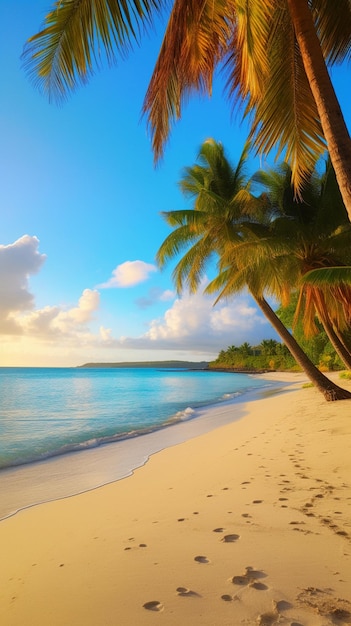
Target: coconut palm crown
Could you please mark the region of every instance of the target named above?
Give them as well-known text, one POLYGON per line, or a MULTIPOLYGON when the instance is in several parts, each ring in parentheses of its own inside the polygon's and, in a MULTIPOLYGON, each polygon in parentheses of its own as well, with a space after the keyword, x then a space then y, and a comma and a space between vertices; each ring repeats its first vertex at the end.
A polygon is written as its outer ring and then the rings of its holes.
POLYGON ((291 293, 285 265, 290 263, 289 255, 283 256, 285 242, 275 247, 273 255, 268 255, 266 246, 269 205, 262 220, 262 201, 250 193, 250 184, 245 175, 245 150, 236 168, 231 168, 221 145, 209 139, 200 149, 198 163, 184 170, 180 183, 180 188, 186 196, 191 195, 194 209, 166 212, 162 215, 173 229, 159 249, 157 259, 161 267, 177 256, 182 255, 173 272, 173 278, 179 293, 188 288, 194 293, 200 286, 206 270, 213 259, 217 260, 219 275, 205 288, 208 293, 217 293, 217 301, 223 297, 230 297, 235 293, 247 288, 264 314, 286 344, 292 354, 306 373, 328 400, 351 398, 351 394, 335 385, 317 369, 278 318, 264 297, 268 293, 281 296, 283 292, 291 293), (276 262, 278 251, 282 258, 276 262))

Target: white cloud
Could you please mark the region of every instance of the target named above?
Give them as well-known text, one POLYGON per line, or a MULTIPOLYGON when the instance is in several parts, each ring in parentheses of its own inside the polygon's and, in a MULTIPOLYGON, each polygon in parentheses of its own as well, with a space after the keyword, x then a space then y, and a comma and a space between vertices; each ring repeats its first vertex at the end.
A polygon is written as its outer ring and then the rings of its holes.
POLYGON ((249 303, 249 299, 247 295, 238 296, 232 299, 229 304, 219 304, 213 307, 213 297, 209 297, 199 294, 188 295, 176 300, 171 308, 167 310, 162 319, 152 321, 149 330, 145 336, 153 344, 161 343, 174 346, 180 342, 188 347, 193 345, 197 350, 202 344, 207 351, 211 347, 219 346, 225 348, 227 343, 241 343, 245 341, 255 342, 261 340, 264 336, 272 335, 266 321, 254 305, 249 303))
POLYGON ((113 341, 112 330, 109 328, 105 328, 104 326, 100 326, 99 331, 101 340, 106 344, 111 343, 109 342, 113 341))
POLYGON ((121 337, 115 340, 109 332, 107 345, 112 348, 118 349, 164 351, 182 352, 199 355, 203 354, 216 356, 221 349, 233 344, 240 345, 246 341, 254 345, 259 343, 265 338, 277 338, 276 334, 267 321, 247 294, 238 295, 227 303, 219 303, 213 308, 213 297, 203 295, 199 293, 192 295, 185 295, 180 299, 176 299, 172 305, 161 318, 152 320, 146 333, 139 337, 121 337))
POLYGON ((46 256, 38 252, 39 240, 34 236, 24 235, 13 243, 8 245, 0 245, 0 333, 21 333, 20 327, 13 318, 12 314, 32 309, 34 305, 34 297, 30 291, 28 283, 30 275, 36 274, 44 263, 46 256))
POLYGON ((150 274, 157 271, 157 267, 155 265, 149 264, 139 260, 127 261, 119 265, 113 270, 111 278, 106 282, 97 286, 100 288, 116 288, 131 287, 148 280, 150 274))
POLYGON ((20 323, 25 334, 38 336, 44 338, 52 338, 56 336, 64 337, 75 336, 80 337, 82 333, 86 333, 86 324, 92 320, 99 306, 100 296, 96 290, 85 289, 80 298, 77 306, 67 309, 56 306, 48 306, 17 318, 17 322, 20 323))
POLYGON ((171 290, 166 290, 161 293, 159 300, 163 302, 166 302, 171 300, 174 299, 175 295, 175 292, 171 290))
POLYGON ((79 299, 78 306, 72 308, 67 311, 63 311, 59 313, 56 320, 56 324, 62 329, 65 330, 72 326, 84 324, 92 320, 94 312, 99 308, 100 296, 97 290, 85 289, 79 299))
MULTIPOLYGON (((101 325, 98 332, 91 330, 91 322, 97 321, 101 294, 95 289, 85 289, 76 304, 70 306, 56 305, 34 310, 34 298, 29 289, 29 277, 40 269, 46 257, 38 252, 39 239, 25 235, 9 246, 0 246, 0 332, 3 336, 3 347, 11 345, 12 363, 21 363, 25 353, 29 363, 33 353, 33 363, 40 354, 54 364, 54 354, 60 355, 60 364, 69 363, 73 356, 79 362, 98 360, 143 360, 142 356, 148 350, 157 359, 164 353, 168 359, 176 354, 178 358, 211 358, 217 355, 220 350, 232 344, 239 345, 246 341, 254 345, 264 339, 276 336, 248 294, 237 296, 227 303, 220 302, 213 308, 213 297, 201 295, 202 289, 195 295, 188 294, 174 300, 162 317, 150 321, 144 334, 138 337, 124 336, 115 337, 112 329, 101 325)), ((128 286, 146 280, 151 272, 155 272, 157 267, 135 260, 118 266, 109 284, 128 286)), ((158 302, 166 302, 175 297, 174 291, 152 288, 144 299, 137 301, 138 306, 144 308, 158 302)))

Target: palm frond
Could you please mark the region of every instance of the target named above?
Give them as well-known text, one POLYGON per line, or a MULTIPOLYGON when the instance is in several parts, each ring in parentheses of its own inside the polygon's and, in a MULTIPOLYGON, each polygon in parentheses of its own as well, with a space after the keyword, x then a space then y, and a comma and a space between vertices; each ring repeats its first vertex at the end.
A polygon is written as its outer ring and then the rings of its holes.
POLYGON ((315 102, 305 72, 299 48, 296 43, 294 31, 287 12, 282 11, 272 19, 277 28, 272 29, 267 54, 269 58, 270 70, 264 82, 264 91, 259 102, 249 99, 248 111, 253 118, 251 133, 253 144, 258 152, 266 154, 275 148, 277 160, 284 151, 284 159, 291 167, 292 184, 299 198, 303 195, 303 189, 326 146, 315 102))
POLYGON ((316 286, 334 286, 338 284, 351 284, 351 266, 347 267, 343 266, 337 267, 325 267, 308 271, 301 279, 301 283, 316 286))
POLYGON ((269 65, 267 55, 268 43, 270 35, 271 20, 274 4, 271 0, 252 0, 248 2, 244 0, 237 0, 235 18, 226 56, 224 70, 227 77, 226 84, 230 97, 244 103, 249 96, 252 100, 253 106, 258 102, 262 95, 262 88, 264 80, 269 71, 269 65))
POLYGON ((324 56, 328 63, 339 63, 350 58, 351 48, 351 5, 349 0, 338 0, 336 11, 335 0, 314 0, 311 4, 318 35, 324 56))
POLYGON ((218 293, 218 295, 214 302, 214 306, 221 300, 233 296, 233 294, 238 293, 246 287, 245 278, 243 272, 233 267, 222 269, 219 273, 206 287, 204 291, 205 294, 211 294, 218 293))
POLYGON ((235 3, 233 0, 175 0, 160 52, 143 104, 143 112, 147 115, 148 125, 151 132, 153 149, 156 161, 162 156, 165 142, 169 135, 171 124, 181 116, 182 104, 192 91, 197 91, 203 94, 211 94, 214 69, 224 53, 230 33, 235 3))
POLYGON ((151 23, 153 13, 163 9, 166 0, 57 0, 53 8, 47 15, 42 30, 28 40, 22 56, 25 70, 33 83, 53 100, 60 100, 64 98, 80 84, 85 84, 101 61, 101 49, 104 49, 108 62, 114 62, 121 55, 125 55, 131 47, 133 41, 138 42, 142 31, 151 23))
POLYGON ((206 268, 211 261, 215 253, 213 246, 212 238, 207 235, 198 240, 184 255, 177 264, 172 274, 173 280, 179 294, 184 290, 186 285, 192 293, 196 292, 205 274, 206 268))

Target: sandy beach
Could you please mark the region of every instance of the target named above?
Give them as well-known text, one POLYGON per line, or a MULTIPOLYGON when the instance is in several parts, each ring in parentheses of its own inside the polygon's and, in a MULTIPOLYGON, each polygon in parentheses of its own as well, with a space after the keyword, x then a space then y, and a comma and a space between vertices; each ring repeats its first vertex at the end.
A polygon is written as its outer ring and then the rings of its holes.
MULTIPOLYGON (((0 522, 0 623, 5 626, 176 626, 218 626, 287 624, 291 626, 319 626, 351 624, 351 404, 347 401, 327 403, 314 388, 301 388, 305 377, 298 374, 270 374, 291 384, 281 393, 248 403, 240 420, 159 452, 131 476, 92 491, 30 508, 0 522)), ((351 389, 351 382, 336 379, 341 386, 351 389)))

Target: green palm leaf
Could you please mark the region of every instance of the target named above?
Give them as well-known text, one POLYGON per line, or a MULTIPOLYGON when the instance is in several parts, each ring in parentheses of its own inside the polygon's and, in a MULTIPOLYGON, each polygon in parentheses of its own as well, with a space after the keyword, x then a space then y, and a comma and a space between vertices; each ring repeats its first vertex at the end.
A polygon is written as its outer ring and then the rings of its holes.
POLYGON ((131 47, 133 41, 138 43, 142 30, 151 23, 152 14, 164 6, 164 0, 58 0, 55 4, 53 10, 48 13, 42 30, 28 40, 23 53, 24 67, 35 84, 51 98, 59 100, 63 98, 79 84, 85 83, 101 60, 101 53, 103 49, 109 63, 114 62, 120 55, 124 56, 131 47))
POLYGON ((351 266, 345 267, 344 265, 339 267, 326 267, 312 270, 306 273, 301 279, 301 283, 316 286, 334 286, 338 284, 351 284, 351 266))

